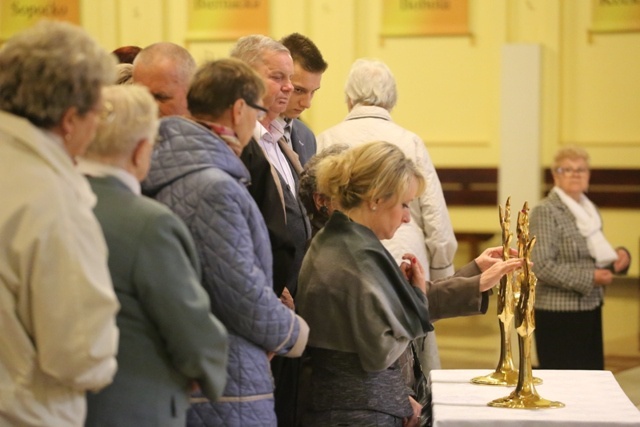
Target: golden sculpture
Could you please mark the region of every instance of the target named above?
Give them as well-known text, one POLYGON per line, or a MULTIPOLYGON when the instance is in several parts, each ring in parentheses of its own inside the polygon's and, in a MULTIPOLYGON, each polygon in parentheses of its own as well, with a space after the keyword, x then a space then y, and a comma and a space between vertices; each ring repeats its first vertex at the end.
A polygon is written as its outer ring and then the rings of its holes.
MULTIPOLYGON (((476 384, 489 385, 508 385, 513 386, 517 384, 518 380, 518 371, 514 367, 511 346, 511 329, 514 313, 515 299, 513 287, 513 278, 512 274, 507 274, 501 278, 497 298, 497 309, 500 332, 500 357, 496 368, 494 372, 488 375, 473 378, 471 382, 476 384)), ((510 229, 510 197, 508 197, 504 209, 499 205, 499 216, 502 233, 503 260, 508 260, 510 257, 510 245, 513 235, 510 229)))
POLYGON ((535 236, 529 240, 529 233, 528 206, 526 201, 518 216, 518 254, 525 260, 522 270, 518 275, 519 299, 514 313, 516 330, 518 334, 518 342, 520 351, 518 381, 515 389, 509 396, 491 401, 488 405, 494 407, 529 409, 556 408, 564 407, 563 403, 545 399, 539 396, 535 389, 531 363, 531 340, 535 328, 534 307, 537 278, 531 270, 530 261, 531 250, 535 244, 535 236))

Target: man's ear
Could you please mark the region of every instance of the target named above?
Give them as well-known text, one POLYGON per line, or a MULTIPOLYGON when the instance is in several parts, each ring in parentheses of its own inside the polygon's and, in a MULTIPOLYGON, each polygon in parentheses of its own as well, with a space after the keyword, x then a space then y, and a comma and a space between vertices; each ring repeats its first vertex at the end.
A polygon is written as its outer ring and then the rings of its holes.
POLYGON ((139 140, 131 154, 130 161, 133 170, 132 171, 138 180, 141 181, 145 178, 148 172, 153 148, 153 145, 147 137, 139 140))
POLYGON ((131 163, 136 167, 143 163, 150 155, 151 148, 152 146, 147 137, 139 140, 131 155, 131 163))

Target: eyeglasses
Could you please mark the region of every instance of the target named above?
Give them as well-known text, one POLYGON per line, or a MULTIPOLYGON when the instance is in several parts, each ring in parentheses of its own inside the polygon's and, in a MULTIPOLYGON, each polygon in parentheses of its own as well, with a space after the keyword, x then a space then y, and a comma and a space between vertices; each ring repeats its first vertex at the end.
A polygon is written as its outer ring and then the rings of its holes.
POLYGON ((269 111, 265 108, 256 104, 245 99, 245 101, 247 105, 254 109, 258 111, 257 118, 258 122, 265 118, 268 112, 269 111))
POLYGON ((584 175, 590 171, 586 168, 564 168, 560 167, 555 170, 557 174, 560 174, 566 176, 570 176, 574 174, 580 175, 584 175))

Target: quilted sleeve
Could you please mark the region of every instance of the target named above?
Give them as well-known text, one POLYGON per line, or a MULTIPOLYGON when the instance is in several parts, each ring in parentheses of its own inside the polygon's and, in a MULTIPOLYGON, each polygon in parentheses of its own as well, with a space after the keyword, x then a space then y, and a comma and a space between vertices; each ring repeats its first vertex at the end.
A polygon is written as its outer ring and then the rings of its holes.
POLYGON ((192 227, 193 238, 199 243, 198 248, 203 270, 203 283, 210 296, 212 311, 226 326, 229 331, 246 339, 264 350, 291 356, 299 356, 306 345, 308 330, 306 323, 291 310, 282 304, 272 289, 270 266, 272 262, 266 228, 256 206, 245 188, 232 179, 222 179, 209 182, 198 205, 192 227))

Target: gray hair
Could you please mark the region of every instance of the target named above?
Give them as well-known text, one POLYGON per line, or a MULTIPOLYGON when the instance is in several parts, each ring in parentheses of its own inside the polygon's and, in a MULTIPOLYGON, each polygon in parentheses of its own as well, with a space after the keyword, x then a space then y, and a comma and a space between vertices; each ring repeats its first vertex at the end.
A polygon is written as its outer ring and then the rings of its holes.
POLYGON ((347 100, 353 106, 358 105, 379 106, 391 112, 397 101, 397 91, 395 78, 387 65, 380 61, 369 59, 357 59, 352 66, 345 87, 345 95, 347 100))
POLYGON ((129 63, 120 63, 116 65, 116 69, 117 77, 115 83, 119 85, 122 84, 132 84, 133 80, 132 75, 133 65, 129 63))
POLYGON ((98 127, 94 141, 90 144, 85 154, 86 158, 101 159, 117 158, 130 154, 141 139, 147 139, 154 144, 159 123, 157 103, 146 87, 135 84, 126 85, 114 85, 105 87, 102 92, 105 114, 98 127))
POLYGON ((80 28, 67 23, 45 20, 19 33, 7 41, 0 51, 0 109, 25 118, 36 126, 47 129, 53 128, 61 122, 64 115, 70 108, 75 107, 80 115, 84 115, 99 101, 101 87, 114 82, 116 58, 100 47, 98 43, 80 28))
POLYGON ((263 56, 265 52, 283 52, 290 53, 288 49, 281 43, 269 37, 262 35, 251 35, 240 38, 230 53, 230 56, 242 60, 248 64, 254 69, 263 64, 263 56))
POLYGON ((157 62, 165 60, 171 60, 175 65, 177 73, 182 82, 189 84, 196 70, 197 66, 195 60, 188 50, 181 46, 170 42, 159 42, 148 46, 141 50, 136 56, 133 62, 133 67, 137 68, 141 66, 146 67, 154 67, 157 62))

